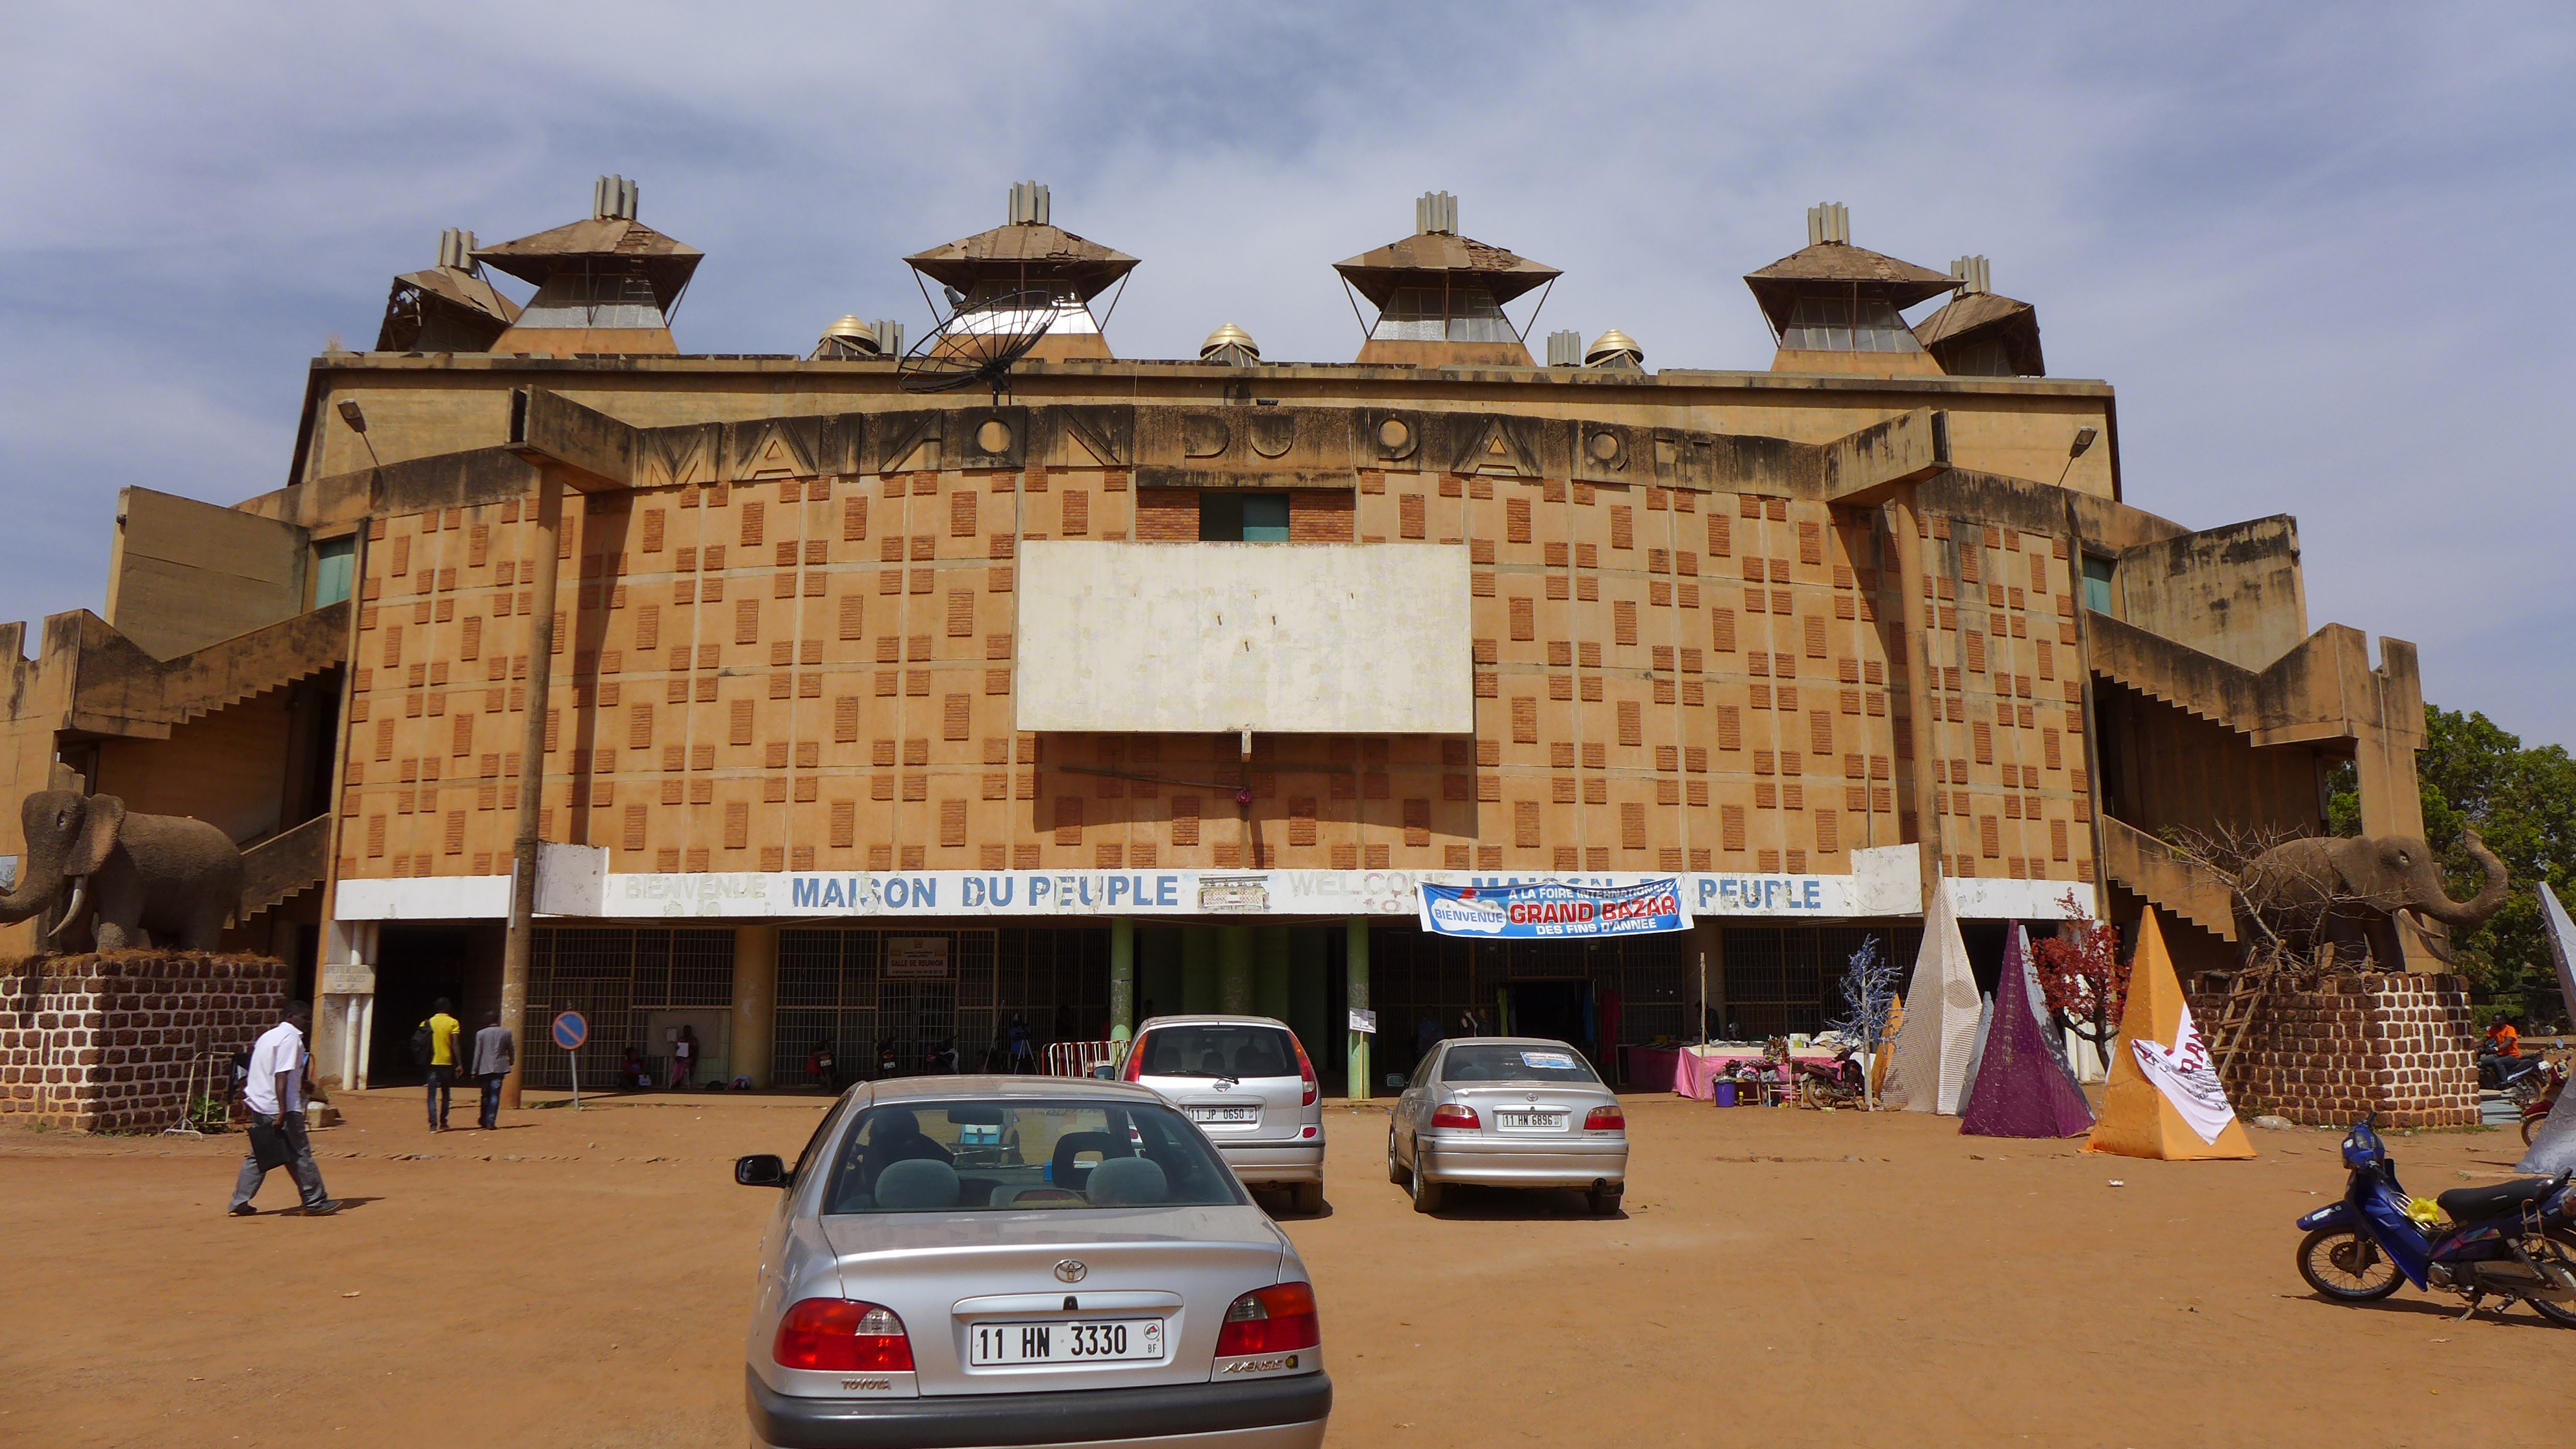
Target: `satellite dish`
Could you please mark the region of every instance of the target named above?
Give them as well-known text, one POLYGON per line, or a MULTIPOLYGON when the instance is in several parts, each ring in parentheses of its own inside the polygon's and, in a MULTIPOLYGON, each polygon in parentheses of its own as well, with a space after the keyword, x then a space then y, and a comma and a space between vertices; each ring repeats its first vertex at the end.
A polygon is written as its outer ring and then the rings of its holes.
POLYGON ((927 335, 898 364, 898 382, 905 391, 917 393, 947 392, 981 384, 991 387, 997 399, 1006 391, 1009 368, 1035 346, 1056 320, 1061 302, 1054 292, 1031 289, 998 296, 955 311, 927 335))

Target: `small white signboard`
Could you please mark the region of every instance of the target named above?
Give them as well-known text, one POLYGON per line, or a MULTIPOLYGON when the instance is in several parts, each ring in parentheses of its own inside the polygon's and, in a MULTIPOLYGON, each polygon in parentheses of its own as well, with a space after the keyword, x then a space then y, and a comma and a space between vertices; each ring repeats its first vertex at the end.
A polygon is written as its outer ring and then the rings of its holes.
POLYGON ((889 937, 885 939, 884 976, 888 979, 946 979, 950 976, 949 939, 944 936, 926 937, 889 937))
POLYGON ((1349 1030, 1355 1033, 1366 1034, 1376 1034, 1377 1016, 1373 1010, 1353 1008, 1349 1010, 1349 1030))

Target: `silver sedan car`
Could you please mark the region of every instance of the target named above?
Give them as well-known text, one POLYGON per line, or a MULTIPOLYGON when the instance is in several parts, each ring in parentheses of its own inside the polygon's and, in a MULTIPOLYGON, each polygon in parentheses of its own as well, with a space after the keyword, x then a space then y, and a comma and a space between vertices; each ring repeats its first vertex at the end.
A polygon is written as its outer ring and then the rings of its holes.
POLYGON ((1254 1203, 1203 1132, 1151 1089, 1107 1080, 1015 1077, 929 1077, 861 1085, 838 1101, 792 1167, 773 1155, 741 1158, 736 1181, 783 1191, 763 1244, 747 1347, 747 1400, 753 1443, 773 1449, 964 1449, 974 1446, 1142 1444, 1317 1449, 1331 1409, 1314 1294, 1294 1245, 1254 1203))
POLYGON ((1565 1042, 1537 1038, 1483 1037, 1446 1040, 1420 1063, 1391 1113, 1388 1153, 1389 1180, 1410 1187, 1416 1211, 1437 1212, 1447 1183, 1526 1188, 1571 1188, 1584 1191, 1595 1214, 1615 1213, 1623 1195, 1627 1153, 1623 1108, 1579 1052, 1565 1042))

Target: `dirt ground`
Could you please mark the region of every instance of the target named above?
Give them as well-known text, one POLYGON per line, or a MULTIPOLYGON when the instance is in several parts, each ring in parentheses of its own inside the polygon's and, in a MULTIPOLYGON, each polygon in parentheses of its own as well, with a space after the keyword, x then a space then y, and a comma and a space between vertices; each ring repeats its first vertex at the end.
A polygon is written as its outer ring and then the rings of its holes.
MULTIPOLYGON (((1419 1217, 1383 1173, 1384 1109, 1332 1105, 1327 1214, 1285 1222, 1312 1269, 1324 1315, 1335 1446, 1804 1442, 2112 1445, 2537 1443, 2548 1437, 2576 1336, 2523 1310, 2464 1323, 2413 1290, 2369 1309, 2321 1302, 2295 1274, 2293 1219, 2342 1189, 2333 1133, 2256 1133, 2256 1162, 2169 1164, 2079 1155, 2074 1145, 1962 1138, 1950 1119, 1710 1107, 1643 1095, 1630 1100, 1631 1181, 1622 1218, 1591 1220, 1575 1196, 1460 1192, 1438 1218, 1419 1217)), ((730 1161, 741 1152, 795 1153, 819 1118, 815 1097, 633 1097, 510 1115, 499 1133, 424 1134, 411 1092, 342 1097, 351 1121, 314 1138, 329 1189, 354 1205, 336 1218, 222 1215, 243 1141, 0 1133, 8 1271, 0 1290, 0 1445, 741 1446, 743 1321, 769 1192, 732 1186, 730 1161)), ((2390 1148, 2417 1193, 2502 1175, 2519 1147, 2510 1132, 2398 1136, 2390 1148)), ((259 1205, 291 1207, 293 1187, 278 1173, 259 1205)))

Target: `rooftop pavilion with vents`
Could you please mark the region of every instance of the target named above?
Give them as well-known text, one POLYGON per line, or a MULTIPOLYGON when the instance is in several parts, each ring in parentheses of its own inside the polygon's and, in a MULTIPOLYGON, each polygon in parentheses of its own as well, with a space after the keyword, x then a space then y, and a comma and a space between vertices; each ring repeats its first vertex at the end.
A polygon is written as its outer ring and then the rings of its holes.
POLYGON ((1952 300, 1911 329, 1921 345, 1949 375, 2042 377, 2046 374, 2034 306, 1993 292, 1986 256, 1962 256, 1950 267, 1958 289, 1952 300))
POLYGON ((1903 309, 1955 289, 1957 278, 1851 245, 1848 209, 1842 203, 1827 203, 1808 209, 1809 246, 1745 277, 1778 343, 1772 371, 1872 376, 1939 375, 1943 370, 1902 318, 1903 309))
POLYGON ((606 176, 596 181, 591 217, 471 253, 473 260, 537 286, 537 293, 491 347, 491 351, 554 354, 677 354, 668 321, 704 254, 646 226, 637 219, 639 186, 621 176, 606 176))
POLYGON ((1362 365, 1534 367, 1521 332, 1502 311, 1505 304, 1553 282, 1559 270, 1459 234, 1457 200, 1439 191, 1418 198, 1416 230, 1411 236, 1334 264, 1345 283, 1379 310, 1356 360, 1362 365))
POLYGON ((473 258, 475 238, 472 232, 449 228, 440 234, 437 263, 433 268, 398 275, 392 282, 375 350, 389 352, 479 352, 489 350, 520 316, 520 306, 494 288, 473 258))
POLYGON ((1040 292, 1053 297, 1056 316, 1028 357, 1046 361, 1110 360, 1112 355, 1101 332, 1102 314, 1094 314, 1089 304, 1116 285, 1120 288, 1139 260, 1052 225, 1049 188, 1032 180, 1011 186, 1007 224, 905 257, 912 270, 946 290, 950 312, 982 306, 1021 292, 1040 292))

